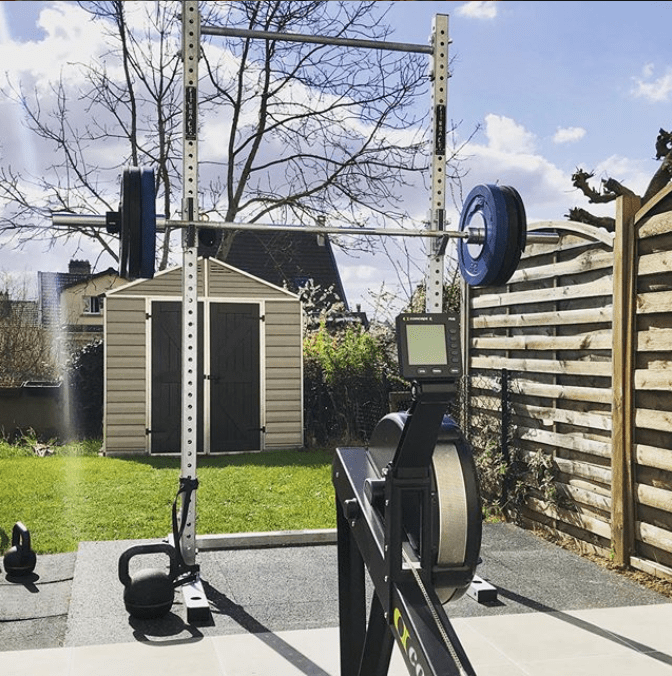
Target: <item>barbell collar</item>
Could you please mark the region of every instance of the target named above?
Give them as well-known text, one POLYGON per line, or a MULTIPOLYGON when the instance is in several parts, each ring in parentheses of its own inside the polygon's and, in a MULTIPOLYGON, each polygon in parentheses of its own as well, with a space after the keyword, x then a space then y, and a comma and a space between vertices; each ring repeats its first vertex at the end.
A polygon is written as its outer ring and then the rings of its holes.
POLYGON ((466 243, 471 244, 482 244, 485 240, 486 233, 485 230, 486 229, 473 227, 469 227, 463 232, 466 232, 466 237, 464 237, 466 243))

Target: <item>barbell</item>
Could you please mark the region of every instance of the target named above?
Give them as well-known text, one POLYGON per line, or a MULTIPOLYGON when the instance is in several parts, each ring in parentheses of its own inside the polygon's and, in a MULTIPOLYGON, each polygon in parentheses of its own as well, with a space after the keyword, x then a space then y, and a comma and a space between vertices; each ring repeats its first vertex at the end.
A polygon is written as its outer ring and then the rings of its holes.
POLYGON ((444 242, 449 238, 457 239, 458 264, 465 282, 472 286, 503 286, 516 270, 527 242, 557 243, 558 236, 551 233, 528 234, 524 204, 518 192, 513 187, 490 184, 476 186, 468 195, 461 213, 458 230, 430 229, 426 230, 286 225, 267 223, 244 224, 225 221, 205 221, 169 220, 156 214, 156 186, 153 169, 130 166, 123 171, 119 209, 104 216, 82 215, 59 212, 52 215, 53 226, 104 226, 110 234, 119 234, 120 242, 119 250, 120 276, 128 278, 153 278, 155 269, 155 246, 156 232, 166 227, 177 228, 196 227, 198 256, 215 256, 219 247, 223 230, 268 230, 323 234, 393 236, 443 238, 444 242))

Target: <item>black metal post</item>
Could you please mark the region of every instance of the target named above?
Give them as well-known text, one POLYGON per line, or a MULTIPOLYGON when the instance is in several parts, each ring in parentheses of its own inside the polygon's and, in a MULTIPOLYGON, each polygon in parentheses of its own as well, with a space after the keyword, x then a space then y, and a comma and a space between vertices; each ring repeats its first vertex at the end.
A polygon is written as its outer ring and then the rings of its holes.
POLYGON ((509 444, 510 411, 509 408, 510 403, 509 396, 509 374, 507 369, 501 369, 501 433, 500 437, 501 445, 501 451, 505 464, 506 470, 502 480, 502 492, 500 502, 500 507, 504 508, 508 500, 508 495, 511 482, 511 462, 509 444))
POLYGON ((366 632, 366 595, 363 558, 351 533, 348 522, 337 499, 336 503, 337 521, 337 547, 339 603, 340 651, 340 676, 352 676, 358 673, 363 651, 366 632))
POLYGON ((387 676, 394 642, 394 637, 389 627, 379 596, 374 593, 371 603, 369 622, 360 667, 358 672, 359 676, 387 676))
POLYGON ((510 464, 509 439, 509 433, 510 417, 509 406, 510 402, 509 397, 509 373, 507 369, 501 369, 501 451, 507 466, 510 464))

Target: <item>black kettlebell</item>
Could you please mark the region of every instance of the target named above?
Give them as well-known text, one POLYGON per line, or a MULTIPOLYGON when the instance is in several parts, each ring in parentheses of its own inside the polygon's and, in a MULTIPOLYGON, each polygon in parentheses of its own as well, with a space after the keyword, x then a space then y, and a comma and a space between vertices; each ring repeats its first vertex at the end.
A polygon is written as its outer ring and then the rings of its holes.
POLYGON ((149 619, 161 617, 169 612, 173 604, 175 583, 178 568, 176 554, 174 547, 166 543, 151 543, 131 547, 120 556, 118 567, 119 579, 124 586, 123 597, 126 609, 133 617, 141 619, 149 619), (143 569, 131 577, 129 573, 130 560, 135 556, 150 553, 164 553, 168 555, 170 563, 169 571, 154 569, 143 569))
POLYGON ((12 537, 12 546, 5 554, 3 558, 3 563, 5 571, 8 576, 19 577, 29 575, 34 571, 36 564, 36 554, 31 548, 31 543, 30 534, 24 523, 18 522, 13 526, 12 537))

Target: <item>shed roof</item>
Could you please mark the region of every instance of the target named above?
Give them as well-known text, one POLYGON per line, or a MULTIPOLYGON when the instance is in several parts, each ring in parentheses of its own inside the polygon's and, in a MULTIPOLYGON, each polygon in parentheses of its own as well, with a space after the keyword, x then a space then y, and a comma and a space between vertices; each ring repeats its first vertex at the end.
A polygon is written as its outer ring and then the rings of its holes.
MULTIPOLYGON (((281 299, 290 298, 297 301, 299 296, 289 290, 217 259, 200 257, 198 264, 198 294, 256 298, 261 297, 281 299)), ((105 293, 106 296, 121 295, 154 296, 181 296, 183 291, 182 266, 175 266, 159 272, 151 279, 136 279, 105 293)))

